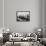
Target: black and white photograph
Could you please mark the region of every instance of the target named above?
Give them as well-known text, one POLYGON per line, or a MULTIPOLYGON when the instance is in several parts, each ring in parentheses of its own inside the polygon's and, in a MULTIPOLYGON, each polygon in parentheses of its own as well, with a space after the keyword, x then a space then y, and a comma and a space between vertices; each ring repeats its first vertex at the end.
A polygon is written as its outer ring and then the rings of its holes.
POLYGON ((46 0, 0 0, 0 46, 46 46, 46 0))
POLYGON ((22 22, 30 21, 30 11, 17 11, 16 14, 17 21, 22 22))

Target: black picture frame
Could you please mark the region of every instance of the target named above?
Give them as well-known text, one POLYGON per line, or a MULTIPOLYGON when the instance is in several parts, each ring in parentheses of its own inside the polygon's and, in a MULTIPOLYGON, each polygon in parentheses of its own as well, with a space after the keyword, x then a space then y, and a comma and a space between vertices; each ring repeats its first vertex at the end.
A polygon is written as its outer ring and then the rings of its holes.
POLYGON ((30 11, 16 11, 16 21, 21 22, 26 22, 30 21, 30 11))

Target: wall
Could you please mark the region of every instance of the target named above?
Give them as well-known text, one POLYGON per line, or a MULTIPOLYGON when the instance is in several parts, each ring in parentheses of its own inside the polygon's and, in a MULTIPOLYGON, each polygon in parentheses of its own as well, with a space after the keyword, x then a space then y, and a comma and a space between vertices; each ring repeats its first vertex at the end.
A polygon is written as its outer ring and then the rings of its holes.
POLYGON ((3 0, 0 0, 0 33, 2 33, 3 21, 3 0))
POLYGON ((13 29, 12 30, 15 32, 33 32, 35 28, 39 27, 39 24, 41 27, 42 23, 42 2, 41 1, 43 0, 5 0, 5 27, 9 27, 13 29), (17 22, 16 19, 16 11, 24 11, 25 10, 31 10, 30 15, 30 22, 17 22), (32 14, 31 15, 31 13, 32 13, 32 14))
POLYGON ((4 1, 0 0, 0 27, 4 26, 3 25, 3 2, 4 1))
POLYGON ((43 17, 42 16, 43 20, 43 37, 46 37, 46 0, 43 0, 43 8, 42 15, 43 17))

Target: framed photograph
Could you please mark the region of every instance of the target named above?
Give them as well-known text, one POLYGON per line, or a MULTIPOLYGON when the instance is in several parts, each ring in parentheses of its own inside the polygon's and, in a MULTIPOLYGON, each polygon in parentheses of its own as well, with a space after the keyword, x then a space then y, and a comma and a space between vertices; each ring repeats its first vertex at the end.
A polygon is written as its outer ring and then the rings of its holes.
POLYGON ((20 22, 25 22, 30 21, 30 11, 16 11, 16 20, 20 22))

